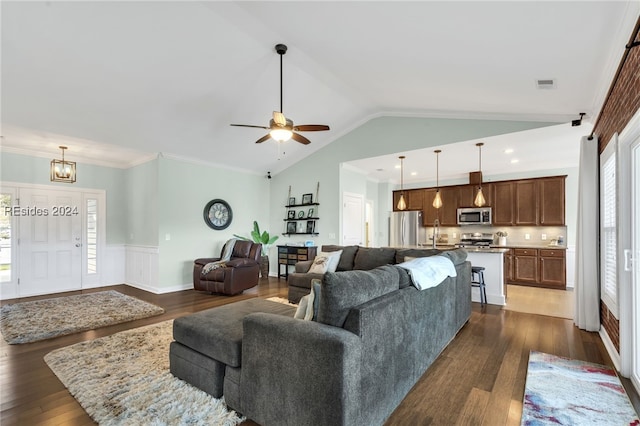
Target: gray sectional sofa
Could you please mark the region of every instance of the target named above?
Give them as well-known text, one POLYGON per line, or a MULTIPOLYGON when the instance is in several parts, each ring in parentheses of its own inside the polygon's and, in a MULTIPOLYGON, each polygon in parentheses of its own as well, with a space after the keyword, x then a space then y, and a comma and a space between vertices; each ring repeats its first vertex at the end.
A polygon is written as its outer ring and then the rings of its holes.
POLYGON ((462 248, 440 254, 451 258, 458 277, 445 279, 437 286, 421 291, 412 286, 407 270, 394 265, 381 266, 368 271, 356 270, 324 274, 319 290, 317 322, 294 319, 287 306, 264 300, 251 299, 176 319, 170 356, 172 373, 202 388, 211 381, 217 382, 207 391, 218 397, 223 395, 229 407, 262 425, 380 425, 386 420, 421 376, 467 321, 471 313, 471 267, 462 248))
MULTIPOLYGON (((436 249, 383 248, 371 248, 354 245, 353 246, 323 245, 320 252, 331 252, 342 250, 336 272, 356 270, 370 270, 383 265, 402 263, 406 256, 415 257, 422 257, 429 256, 441 253, 441 251, 436 249)), ((288 286, 288 298, 291 303, 298 303, 299 299, 310 292, 312 279, 322 279, 323 274, 308 273, 314 260, 296 262, 294 273, 289 274, 287 282, 288 286)))

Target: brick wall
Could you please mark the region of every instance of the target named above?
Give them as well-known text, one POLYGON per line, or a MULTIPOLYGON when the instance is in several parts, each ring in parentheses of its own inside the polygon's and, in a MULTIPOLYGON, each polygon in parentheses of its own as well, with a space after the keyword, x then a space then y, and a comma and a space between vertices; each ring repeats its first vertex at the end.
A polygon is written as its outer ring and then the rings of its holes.
MULTIPOLYGON (((593 133, 599 138, 599 150, 601 154, 615 132, 620 133, 635 113, 640 107, 640 45, 630 49, 627 57, 608 99, 601 112, 593 133)), ((601 322, 619 354, 619 322, 611 313, 605 303, 601 301, 601 322)), ((640 41, 640 34, 636 34, 635 41, 640 41)))
POLYGON ((601 301, 601 322, 603 327, 606 331, 617 352, 620 353, 619 338, 619 320, 615 318, 613 314, 609 310, 605 303, 601 301))

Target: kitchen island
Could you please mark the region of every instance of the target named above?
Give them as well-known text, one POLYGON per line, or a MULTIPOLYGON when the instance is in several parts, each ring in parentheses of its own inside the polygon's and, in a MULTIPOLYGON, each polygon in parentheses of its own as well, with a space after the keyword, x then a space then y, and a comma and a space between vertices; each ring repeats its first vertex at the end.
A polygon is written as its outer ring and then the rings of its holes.
MULTIPOLYGON (((487 299, 487 303, 502 306, 506 304, 506 298, 504 274, 504 254, 510 249, 498 248, 474 248, 468 247, 464 249, 468 252, 467 260, 471 262, 472 266, 477 266, 484 267, 484 277, 487 299)), ((478 287, 472 287, 472 301, 476 302, 480 302, 480 295, 478 287)))

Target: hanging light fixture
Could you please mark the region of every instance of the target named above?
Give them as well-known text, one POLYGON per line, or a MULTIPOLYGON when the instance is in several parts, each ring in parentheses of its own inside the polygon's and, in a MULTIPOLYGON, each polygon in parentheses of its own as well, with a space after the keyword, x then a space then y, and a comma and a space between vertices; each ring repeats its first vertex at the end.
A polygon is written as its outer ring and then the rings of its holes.
POLYGON ((59 182, 72 183, 76 182, 76 162, 65 161, 64 157, 64 153, 67 148, 66 146, 58 146, 62 151, 62 160, 53 159, 50 164, 50 180, 53 182, 59 182))
POLYGON ((436 186, 437 190, 436 189, 436 194, 433 201, 433 207, 437 209, 441 208, 443 204, 440 192, 439 185, 439 154, 442 150, 435 150, 436 156, 436 172, 437 182, 436 186))
POLYGON ((478 207, 481 207, 485 205, 486 201, 482 191, 482 179, 481 156, 481 147, 485 144, 481 142, 476 144, 477 147, 478 145, 479 151, 479 170, 480 180, 479 184, 478 191, 474 200, 474 205, 478 207))
POLYGON ((401 193, 400 198, 397 204, 397 209, 402 211, 407 209, 407 205, 404 197, 403 184, 403 161, 405 158, 405 156, 399 156, 401 163, 400 167, 401 171, 401 193))

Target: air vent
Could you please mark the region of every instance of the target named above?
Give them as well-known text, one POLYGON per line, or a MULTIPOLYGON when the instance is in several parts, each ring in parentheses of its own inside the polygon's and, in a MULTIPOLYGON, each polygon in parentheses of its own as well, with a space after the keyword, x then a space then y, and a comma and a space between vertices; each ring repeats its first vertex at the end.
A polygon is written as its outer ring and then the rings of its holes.
POLYGON ((554 79, 540 79, 536 80, 537 89, 555 89, 556 87, 556 83, 554 79))

